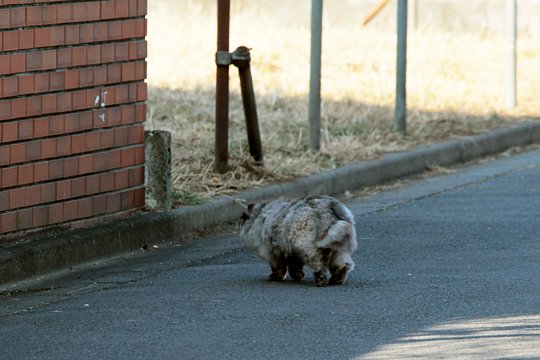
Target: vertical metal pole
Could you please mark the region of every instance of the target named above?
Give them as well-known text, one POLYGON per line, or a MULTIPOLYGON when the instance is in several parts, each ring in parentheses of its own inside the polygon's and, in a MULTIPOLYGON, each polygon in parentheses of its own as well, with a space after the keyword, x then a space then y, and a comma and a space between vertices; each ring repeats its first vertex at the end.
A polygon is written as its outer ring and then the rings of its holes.
POLYGON ((507 20, 508 32, 508 69, 507 92, 507 104, 508 108, 515 108, 517 104, 516 97, 516 92, 517 82, 516 77, 517 67, 516 63, 517 57, 516 53, 517 31, 517 0, 507 0, 506 3, 507 20))
POLYGON ((248 48, 244 46, 240 46, 232 53, 232 61, 234 65, 238 67, 240 80, 242 98, 246 123, 247 136, 250 154, 258 165, 263 166, 263 155, 258 119, 255 96, 251 72, 250 69, 250 53, 248 48))
MULTIPOLYGON (((229 120, 228 116, 229 108, 229 65, 217 65, 216 88, 215 131, 215 171, 222 173, 227 172, 228 154, 228 134, 229 120)), ((229 52, 229 32, 230 10, 230 0, 217 0, 217 23, 217 52, 229 52)))
POLYGON ((322 26, 323 0, 312 0, 311 23, 311 43, 310 76, 310 86, 308 112, 309 132, 309 137, 308 141, 310 150, 315 153, 320 151, 321 111, 321 63, 322 41, 322 26))
POLYGON ((407 114, 406 103, 406 78, 407 46, 407 0, 398 0, 397 23, 397 61, 396 84, 395 113, 395 122, 394 127, 396 131, 404 133, 406 132, 406 118, 407 114))

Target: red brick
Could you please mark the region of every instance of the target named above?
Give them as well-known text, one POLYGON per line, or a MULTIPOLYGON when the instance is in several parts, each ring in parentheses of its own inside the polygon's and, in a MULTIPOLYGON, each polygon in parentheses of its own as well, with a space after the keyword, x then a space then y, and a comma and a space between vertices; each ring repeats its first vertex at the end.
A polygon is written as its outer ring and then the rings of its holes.
POLYGON ((131 62, 127 63, 125 63, 121 64, 121 68, 122 80, 124 82, 131 81, 135 80, 135 69, 136 71, 135 63, 131 62))
MULTIPOLYGON (((57 139, 57 156, 63 156, 70 155, 71 153, 71 137, 69 136, 65 136, 67 137, 62 137, 57 139)), ((66 165, 64 162, 64 167, 66 167, 66 165)))
POLYGON ((115 64, 109 64, 107 67, 107 73, 108 83, 117 83, 122 81, 122 65, 118 63, 113 63, 115 64))
POLYGON ((2 145, 4 146, 0 146, 0 166, 9 165, 9 145, 2 145))
POLYGON ((83 47, 72 48, 72 66, 81 66, 86 65, 87 57, 87 48, 83 46, 83 47))
POLYGON ((133 148, 129 148, 127 149, 122 149, 121 152, 121 165, 122 167, 126 167, 135 165, 135 149, 133 148))
POLYGON ((64 159, 64 175, 65 177, 69 177, 78 175, 79 171, 78 166, 78 158, 76 157, 72 157, 64 159))
POLYGON ((25 95, 30 94, 34 92, 34 75, 32 74, 27 74, 25 75, 20 75, 18 78, 18 82, 19 94, 21 95, 25 95))
POLYGON ((48 164, 49 164, 49 178, 51 179, 55 179, 62 178, 64 175, 64 159, 57 159, 53 160, 50 160, 48 164))
POLYGON ((128 102, 129 96, 129 94, 128 89, 129 89, 128 85, 117 85, 119 86, 115 86, 115 104, 120 104, 128 102))
POLYGON ((146 77, 146 63, 145 61, 141 61, 136 63, 136 80, 144 80, 146 77))
MULTIPOLYGON (((50 74, 48 73, 36 73, 34 76, 34 84, 35 92, 38 93, 49 92, 50 74)), ((39 67, 41 67, 41 59, 39 62, 39 67)))
POLYGON ((84 134, 78 134, 72 135, 72 153, 75 154, 86 152, 87 149, 86 144, 86 133, 82 133, 84 134))
POLYGON ((55 69, 57 65, 56 61, 57 59, 57 55, 56 50, 47 50, 42 52, 42 60, 41 64, 42 70, 48 70, 55 69))
POLYGON ((105 127, 110 126, 110 123, 108 123, 107 118, 107 109, 105 108, 101 108, 93 111, 93 127, 96 128, 101 128, 105 127))
POLYGON ((93 69, 91 68, 87 68, 79 70, 79 86, 82 87, 87 87, 92 86, 94 82, 93 75, 93 69))
POLYGON ((101 175, 97 174, 95 175, 91 175, 86 177, 86 195, 90 195, 99 193, 100 191, 100 176, 101 175))
POLYGON ((64 218, 63 213, 64 208, 64 204, 62 203, 55 203, 57 204, 53 204, 49 205, 48 214, 49 215, 48 222, 50 224, 54 224, 58 223, 63 222, 64 218))
POLYGON ((57 22, 57 5, 53 5, 51 6, 43 6, 42 9, 42 20, 44 25, 51 24, 53 24, 57 22))
POLYGON ((128 87, 128 102, 136 102, 137 100, 137 84, 139 83, 131 83, 127 85, 128 87))
POLYGON ((17 166, 12 166, 14 167, 3 168, 2 171, 2 186, 3 188, 7 188, 18 185, 18 171, 17 166))
POLYGON ((112 169, 121 167, 122 153, 123 152, 119 149, 117 150, 110 150, 109 155, 109 169, 112 169))
POLYGON ((73 110, 77 110, 86 108, 87 97, 87 93, 86 90, 77 90, 79 91, 74 91, 72 94, 72 108, 73 110))
POLYGON ((14 211, 12 212, 4 213, 1 215, 2 233, 6 233, 11 232, 17 230, 17 213, 18 212, 14 211))
POLYGON ((27 116, 38 116, 42 114, 41 107, 42 99, 41 101, 41 96, 32 96, 27 98, 27 108, 26 113, 27 111, 27 116))
POLYGON ((59 71, 57 72, 52 72, 50 75, 50 91, 57 91, 62 90, 64 89, 65 77, 64 79, 65 73, 64 71, 59 71))
POLYGON ((112 21, 114 22, 109 22, 108 30, 109 40, 120 40, 122 37, 122 21, 112 21))
POLYGON ((49 117, 49 131, 51 135, 63 134, 64 132, 64 115, 58 115, 54 116, 49 117))
POLYGON ((40 200, 41 203, 45 203, 52 202, 56 200, 56 183, 48 183, 40 185, 41 189, 40 190, 41 195, 40 200))
POLYGON ((87 133, 86 138, 86 149, 91 150, 96 150, 100 148, 100 132, 95 131, 93 132, 87 133))
MULTIPOLYGON (((0 29, 6 29, 10 27, 10 9, 6 8, 7 9, 0 9, 0 29)), ((114 10, 113 8, 113 12, 114 14, 114 10)), ((111 3, 113 3, 112 0, 111 3)))
POLYGON ((40 203, 41 195, 41 187, 40 185, 37 185, 33 186, 27 187, 25 193, 26 201, 25 205, 28 206, 32 206, 37 204, 40 203))
POLYGON ((26 56, 26 69, 29 71, 41 70, 41 53, 38 51, 31 51, 33 52, 29 52, 26 56))
POLYGON ((101 132, 100 137, 100 142, 101 148, 109 148, 114 147, 114 140, 115 130, 113 129, 109 129, 111 130, 106 130, 101 132))
POLYGON ((146 58, 147 56, 147 45, 146 41, 139 41, 137 42, 138 46, 138 58, 146 58))
POLYGON ((64 23, 71 22, 72 20, 72 4, 67 3, 69 4, 65 4, 57 5, 57 22, 60 23, 64 23))
POLYGON ((94 41, 98 42, 101 41, 107 41, 108 39, 108 23, 106 22, 102 22, 94 24, 94 41))
MULTIPOLYGON (((12 73, 11 72, 11 62, 10 60, 11 58, 9 54, 5 54, 7 55, 0 55, 0 75, 4 75, 12 73)), ((111 47, 114 49, 114 46, 111 47)), ((114 50, 113 53, 114 55, 114 50)))
POLYGON ((1 191, 0 194, 0 211, 4 211, 9 209, 9 195, 10 191, 1 191))
POLYGON ((33 164, 24 164, 26 165, 22 165, 18 166, 18 185, 23 185, 32 183, 34 180, 34 168, 33 164))
POLYGON ((24 7, 19 7, 17 8, 12 8, 11 11, 11 19, 10 23, 11 27, 23 27, 25 26, 26 18, 26 8, 24 7))
POLYGON ((5 101, 0 101, 0 120, 6 120, 11 118, 11 101, 9 100, 3 100, 5 101))
POLYGON ((59 92, 61 93, 57 93, 57 111, 60 112, 64 112, 71 111, 72 109, 72 93, 68 92, 59 92))
POLYGON ((86 194, 86 178, 84 177, 78 177, 80 178, 75 178, 71 180, 72 197, 76 197, 83 196, 86 194))
POLYGON ((63 26, 56 26, 51 28, 50 29, 50 45, 53 46, 57 46, 64 45, 65 41, 65 27, 63 26))
POLYGON ((142 125, 140 126, 130 127, 129 130, 128 140, 128 144, 140 144, 144 143, 144 126, 142 125))
POLYGON ((99 175, 99 191, 102 192, 107 192, 114 191, 115 189, 115 177, 114 173, 110 172, 99 175))
POLYGON ((102 171, 107 170, 112 168, 111 161, 111 153, 107 152, 103 153, 99 153, 94 155, 94 170, 97 171, 102 171))
POLYGON ((111 107, 107 109, 108 115, 107 113, 107 117, 109 124, 113 126, 122 124, 121 123, 122 117, 121 108, 117 106, 115 107, 111 107))
POLYGON ((46 47, 50 46, 50 28, 46 27, 42 28, 36 28, 35 31, 35 40, 34 38, 35 47, 46 47))
POLYGON ((137 15, 137 0, 128 0, 129 4, 128 15, 130 17, 136 17, 137 15))
POLYGON ((79 130, 79 113, 73 113, 69 114, 65 114, 65 131, 66 133, 70 133, 75 132, 79 130))
POLYGON ((107 211, 108 213, 117 212, 121 210, 121 194, 117 193, 115 194, 111 194, 107 195, 107 211))
POLYGON ((10 164, 21 163, 26 161, 26 147, 25 143, 19 143, 15 144, 10 145, 10 164))
POLYGON ((80 43, 90 43, 94 42, 94 25, 92 24, 81 24, 80 27, 80 33, 79 35, 80 43))
POLYGON ((114 145, 115 147, 126 146, 128 143, 128 130, 125 126, 121 128, 117 128, 113 131, 115 131, 114 136, 114 145))
POLYGON ((79 39, 80 32, 79 25, 66 25, 65 28, 65 41, 66 45, 74 44, 78 44, 80 42, 79 39))
POLYGON ((57 50, 57 64, 58 68, 70 67, 72 63, 72 48, 62 48, 57 50))
POLYGON ((95 45, 93 46, 89 46, 87 52, 87 59, 86 61, 88 65, 92 65, 99 64, 101 61, 101 46, 99 45, 95 45))
POLYGON ((147 93, 147 84, 144 82, 142 82, 137 84, 137 101, 146 101, 148 96, 147 93))
POLYGON ((77 204, 78 208, 78 218, 83 218, 92 216, 92 199, 90 198, 86 198, 78 200, 77 204))
POLYGON ((108 83, 107 68, 107 66, 100 66, 94 68, 93 71, 94 85, 104 85, 108 83))
POLYGON ((144 167, 136 167, 138 168, 129 169, 128 172, 129 172, 128 177, 128 183, 129 187, 139 186, 144 184, 144 167))
POLYGON ((29 139, 33 137, 33 120, 20 120, 19 123, 18 135, 19 139, 23 140, 24 139, 29 139))
POLYGON ((41 137, 45 137, 49 135, 49 118, 47 117, 42 117, 44 118, 39 118, 34 120, 34 137, 38 138, 41 137))
POLYGON ((107 19, 111 19, 115 17, 115 7, 114 9, 115 2, 114 0, 111 0, 107 1, 102 1, 101 4, 101 18, 102 20, 107 19))
POLYGON ((102 4, 98 1, 94 1, 92 2, 88 2, 86 3, 87 7, 86 8, 86 20, 89 21, 93 21, 100 20, 100 4, 102 4))
POLYGON ((115 61, 127 61, 129 58, 129 44, 126 42, 122 42, 120 43, 116 43, 115 46, 115 61))
POLYGON ((11 54, 10 59, 10 72, 13 73, 21 73, 26 72, 26 62, 27 54, 25 53, 17 53, 15 54, 11 54))
POLYGON ((127 39, 136 37, 136 20, 125 20, 127 21, 123 21, 121 26, 122 30, 122 37, 123 39, 127 39))
POLYGON ((31 6, 26 8, 26 25, 28 26, 41 25, 42 23, 42 6, 31 6))
POLYGON ((17 31, 6 31, 4 32, 3 33, 3 50, 6 51, 13 51, 18 49, 19 43, 19 32, 17 31))
POLYGON ((28 30, 20 30, 19 33, 19 49, 29 49, 34 47, 34 29, 30 29, 28 30))
POLYGON ((80 112, 79 122, 79 126, 81 130, 87 130, 92 128, 93 126, 93 121, 92 112, 88 111, 84 112, 80 112))
POLYGON ((33 223, 32 217, 33 215, 33 209, 31 208, 27 208, 29 209, 25 209, 17 211, 17 230, 22 230, 31 228, 33 223))
POLYGON ((32 226, 35 227, 40 227, 49 224, 49 206, 39 206, 41 207, 36 207, 32 209, 32 215, 33 219, 32 226))
POLYGON ((146 19, 137 19, 135 23, 135 36, 141 38, 147 37, 146 36, 146 19))
POLYGON ((42 147, 41 151, 43 160, 44 159, 51 158, 56 156, 56 139, 52 138, 48 139, 43 139, 42 142, 42 147))
POLYGON ((72 6, 72 21, 77 22, 85 21, 86 19, 86 11, 87 11, 85 3, 74 3, 72 6))
POLYGON ((3 143, 10 142, 18 140, 19 132, 18 128, 19 122, 17 121, 14 121, 10 122, 3 123, 2 140, 3 143))
POLYGON ((122 196, 122 208, 123 210, 133 208, 135 203, 134 192, 132 191, 126 191, 128 192, 123 192, 121 196, 122 196))
POLYGON ((115 44, 105 44, 101 45, 101 62, 103 63, 107 63, 114 62, 115 60, 115 44))
POLYGON ((26 115, 26 98, 16 98, 12 100, 11 101, 11 114, 12 118, 16 118, 25 117, 26 115))
POLYGON ((41 151, 42 145, 40 140, 35 140, 37 141, 32 141, 26 142, 26 160, 28 161, 32 161, 36 160, 41 159, 41 151))
POLYGON ((10 190, 10 203, 9 205, 10 209, 14 209, 22 207, 24 207, 26 203, 26 192, 25 188, 16 188, 18 189, 14 189, 10 190))
POLYGON ((93 215, 100 215, 106 212, 107 206, 107 196, 105 195, 98 195, 100 196, 93 197, 92 200, 92 211, 93 215))
POLYGON ((115 180, 114 179, 115 186, 115 190, 118 190, 123 189, 128 187, 129 179, 129 177, 128 170, 120 170, 122 171, 118 171, 114 172, 115 180))
POLYGON ((144 188, 140 187, 134 190, 134 206, 137 207, 141 207, 145 205, 145 192, 144 188))
POLYGON ((2 84, 3 92, 3 96, 6 97, 16 96, 19 94, 18 83, 18 77, 16 76, 11 76, 9 77, 5 77, 3 80, 3 86, 2 84))
POLYGON ((39 182, 49 180, 49 164, 47 161, 43 161, 45 162, 34 163, 34 180, 35 182, 39 182))
POLYGON ((135 148, 135 164, 144 164, 145 162, 145 156, 144 145, 142 144, 140 145, 143 145, 135 148))
POLYGON ((79 157, 79 175, 86 174, 90 173, 94 171, 93 162, 93 155, 84 155, 79 157))
POLYGON ((69 201, 64 203, 64 221, 69 221, 77 218, 78 216, 78 200, 72 200, 74 201, 69 201))
POLYGON ((125 125, 130 124, 135 122, 135 109, 136 109, 135 105, 124 105, 126 106, 121 106, 122 112, 122 124, 125 125))
POLYGON ((57 100, 56 97, 58 96, 55 94, 46 94, 41 97, 42 99, 42 114, 45 114, 52 113, 56 112, 57 108, 56 104, 57 100))
POLYGON ((60 181, 56 183, 56 200, 63 200, 67 199, 71 197, 71 180, 63 180, 65 181, 60 181))
POLYGON ((79 86, 79 71, 77 70, 66 70, 64 76, 64 81, 65 79, 64 85, 65 89, 71 89, 78 88, 79 86))
POLYGON ((115 17, 120 18, 128 17, 129 13, 129 1, 127 0, 116 0, 115 3, 115 17))

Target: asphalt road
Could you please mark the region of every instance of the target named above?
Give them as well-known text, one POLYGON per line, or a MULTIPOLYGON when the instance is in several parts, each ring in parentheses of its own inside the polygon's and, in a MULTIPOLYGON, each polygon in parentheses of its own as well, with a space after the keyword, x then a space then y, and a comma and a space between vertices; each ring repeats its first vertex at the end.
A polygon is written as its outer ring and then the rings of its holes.
POLYGON ((70 272, 37 284, 27 291, 0 295, 0 359, 378 359, 495 359, 540 359, 540 154, 539 150, 470 167, 448 175, 411 182, 399 188, 348 202, 358 222, 359 248, 354 258, 357 265, 346 285, 321 288, 313 287, 311 272, 301 283, 265 281, 269 269, 243 247, 236 234, 225 234, 198 240, 183 246, 153 249, 134 257, 70 272))

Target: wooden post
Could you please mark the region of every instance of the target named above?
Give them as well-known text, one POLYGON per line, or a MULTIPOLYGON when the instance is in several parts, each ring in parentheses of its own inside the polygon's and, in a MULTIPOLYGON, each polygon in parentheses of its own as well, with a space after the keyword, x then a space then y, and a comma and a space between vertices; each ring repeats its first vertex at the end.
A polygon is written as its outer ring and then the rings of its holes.
POLYGON ((321 114, 321 63, 322 41, 322 26, 323 0, 312 0, 311 23, 311 48, 310 71, 310 86, 308 112, 309 132, 309 147, 312 152, 316 153, 320 151, 320 144, 321 114))

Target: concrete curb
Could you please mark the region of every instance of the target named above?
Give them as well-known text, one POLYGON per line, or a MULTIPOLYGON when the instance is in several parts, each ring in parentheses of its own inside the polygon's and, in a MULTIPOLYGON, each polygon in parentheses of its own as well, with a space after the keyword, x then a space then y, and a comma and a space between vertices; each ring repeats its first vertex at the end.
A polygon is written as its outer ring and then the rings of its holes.
POLYGON ((84 229, 70 231, 63 234, 41 238, 37 240, 0 248, 0 286, 5 287, 14 282, 31 279, 52 272, 71 268, 81 264, 121 255, 138 250, 142 247, 162 243, 181 243, 198 231, 208 230, 214 227, 234 221, 241 216, 243 209, 236 204, 234 198, 255 202, 272 199, 280 196, 289 197, 298 197, 319 194, 337 194, 422 172, 430 165, 445 166, 504 151, 512 146, 521 146, 540 142, 540 121, 510 128, 496 130, 488 133, 421 147, 408 152, 387 155, 377 160, 361 162, 330 171, 317 174, 291 182, 239 193, 234 197, 220 197, 200 206, 188 206, 161 213, 143 213, 121 220, 84 229))

